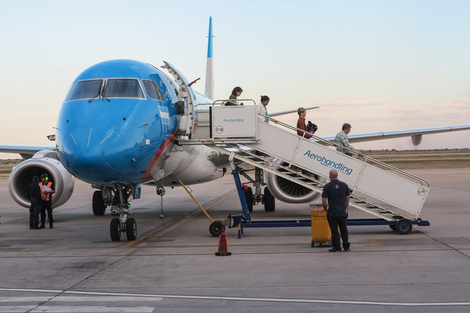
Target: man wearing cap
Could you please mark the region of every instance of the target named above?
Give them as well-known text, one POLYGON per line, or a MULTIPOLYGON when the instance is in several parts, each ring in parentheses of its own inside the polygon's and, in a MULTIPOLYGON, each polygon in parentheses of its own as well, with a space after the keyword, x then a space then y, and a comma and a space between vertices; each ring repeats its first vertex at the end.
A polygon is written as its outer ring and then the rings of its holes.
POLYGON ((46 211, 47 211, 48 218, 50 227, 52 230, 53 226, 52 203, 52 196, 55 192, 54 184, 50 181, 47 173, 41 174, 41 183, 38 184, 41 189, 41 198, 42 202, 41 211, 41 223, 40 227, 45 229, 45 225, 46 211))

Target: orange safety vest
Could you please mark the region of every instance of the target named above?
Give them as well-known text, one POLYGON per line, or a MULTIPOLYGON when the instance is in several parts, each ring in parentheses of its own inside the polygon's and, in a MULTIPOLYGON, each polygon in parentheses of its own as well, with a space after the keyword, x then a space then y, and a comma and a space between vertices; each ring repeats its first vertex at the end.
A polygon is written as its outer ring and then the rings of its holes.
MULTIPOLYGON (((40 183, 39 184, 41 191, 41 196, 42 200, 47 201, 49 201, 50 198, 50 194, 47 194, 43 192, 42 191, 43 186, 42 182, 40 183)), ((45 185, 50 188, 51 188, 52 184, 52 182, 49 182, 45 185)))

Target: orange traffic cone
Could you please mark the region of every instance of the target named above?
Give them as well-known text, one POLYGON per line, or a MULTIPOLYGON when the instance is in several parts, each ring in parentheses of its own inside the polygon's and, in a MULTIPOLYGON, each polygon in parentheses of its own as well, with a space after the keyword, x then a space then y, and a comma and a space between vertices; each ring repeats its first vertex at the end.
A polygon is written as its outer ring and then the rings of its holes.
POLYGON ((228 252, 228 248, 227 237, 225 233, 225 228, 224 223, 222 223, 221 230, 221 235, 219 235, 218 252, 215 252, 215 255, 218 256, 224 256, 231 255, 231 252, 228 252))

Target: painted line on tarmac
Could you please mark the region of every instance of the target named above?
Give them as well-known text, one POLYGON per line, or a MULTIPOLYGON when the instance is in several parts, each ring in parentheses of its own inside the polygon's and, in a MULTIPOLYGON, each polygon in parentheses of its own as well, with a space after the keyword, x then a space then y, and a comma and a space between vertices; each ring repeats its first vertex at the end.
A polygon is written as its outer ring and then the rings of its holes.
POLYGON ((155 300, 160 298, 165 299, 180 299, 203 300, 243 301, 248 302, 263 302, 286 303, 307 303, 318 304, 351 305, 384 306, 413 307, 436 307, 459 306, 470 306, 470 302, 387 302, 373 301, 335 300, 301 299, 275 298, 234 297, 224 296, 202 296, 180 295, 163 295, 141 294, 118 293, 100 292, 75 291, 59 290, 20 289, 0 288, 0 291, 7 291, 49 293, 69 294, 80 295, 109 296, 134 297, 137 299, 146 298, 152 298, 155 300))
POLYGON ((83 295, 65 296, 60 294, 55 296, 47 296, 25 297, 13 297, 15 296, 0 297, 0 303, 20 302, 24 303, 29 302, 36 302, 40 303, 49 301, 50 302, 84 302, 82 303, 91 302, 114 302, 124 302, 131 301, 129 302, 140 301, 160 301, 164 298, 158 297, 148 297, 124 296, 102 295, 83 295))
POLYGON ((203 207, 207 207, 211 206, 220 200, 221 200, 226 197, 235 192, 236 191, 238 190, 236 189, 234 189, 222 195, 215 199, 214 199, 207 203, 203 205, 203 207))
MULTIPOLYGON (((129 307, 91 306, 86 306, 80 305, 79 307, 75 306, 57 306, 41 305, 36 308, 26 311, 33 313, 147 313, 154 312, 155 307, 149 307, 145 306, 137 307, 129 307)), ((18 311, 2 311, 0 307, 0 312, 20 312, 18 311)))
POLYGON ((175 218, 164 224, 152 230, 151 230, 144 234, 140 236, 135 240, 131 241, 119 247, 122 248, 127 248, 131 247, 136 244, 137 244, 151 236, 169 227, 186 218, 188 214, 186 214, 180 217, 176 218, 175 218))
POLYGON ((40 313, 149 313, 155 311, 155 307, 142 306, 138 307, 127 307, 105 306, 85 306, 81 305, 77 307, 78 306, 59 306, 39 305, 36 304, 32 305, 21 305, 15 306, 9 305, 0 307, 0 313, 17 313, 21 312, 40 313))
POLYGON ((51 296, 47 297, 48 296, 27 297, 16 297, 11 296, 7 297, 0 297, 0 303, 4 303, 6 302, 10 303, 19 302, 23 303, 30 302, 39 302, 37 303, 45 302, 51 300, 51 296))
MULTIPOLYGON (((182 216, 178 218, 173 219, 166 223, 154 229, 147 232, 140 236, 135 240, 134 241, 130 241, 123 245, 119 247, 121 248, 128 248, 133 246, 137 244, 151 236, 175 224, 180 221, 188 218, 198 212, 200 211, 198 210, 194 210, 196 211, 189 212, 182 216)), ((235 189, 232 190, 216 198, 201 206, 205 207, 208 207, 214 204, 233 193, 237 190, 235 189)))

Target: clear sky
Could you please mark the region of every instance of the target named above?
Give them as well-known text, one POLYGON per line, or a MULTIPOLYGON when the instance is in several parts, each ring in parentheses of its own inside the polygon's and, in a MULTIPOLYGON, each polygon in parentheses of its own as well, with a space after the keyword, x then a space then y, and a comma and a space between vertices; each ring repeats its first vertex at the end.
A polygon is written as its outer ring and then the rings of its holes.
MULTIPOLYGON (((172 1, 148 0, 12 1, 0 0, 0 93, 1 97, 0 144, 53 145, 45 136, 53 133, 60 107, 73 79, 89 66, 105 60, 121 58, 135 59, 160 66, 165 59, 181 70, 190 81, 202 77, 194 86, 194 90, 204 93, 208 25, 209 17, 213 18, 214 36, 215 98, 227 99, 233 87, 239 85, 244 89, 243 98, 259 99, 260 95, 267 95, 272 99, 268 107, 269 112, 319 105, 321 109, 308 112, 307 118, 319 126, 317 136, 335 135, 345 121, 353 125, 352 133, 464 124, 470 124, 470 1, 462 0, 394 0, 330 1, 302 0, 172 1)), ((420 148, 470 148, 470 131, 424 137, 420 148)), ((359 148, 413 149, 410 138, 358 144, 359 148)), ((295 126, 297 114, 280 118, 295 126)))

